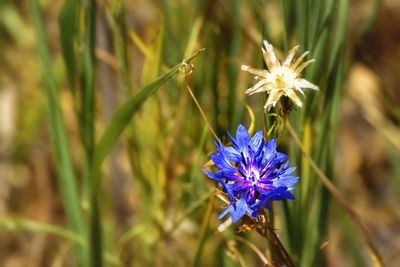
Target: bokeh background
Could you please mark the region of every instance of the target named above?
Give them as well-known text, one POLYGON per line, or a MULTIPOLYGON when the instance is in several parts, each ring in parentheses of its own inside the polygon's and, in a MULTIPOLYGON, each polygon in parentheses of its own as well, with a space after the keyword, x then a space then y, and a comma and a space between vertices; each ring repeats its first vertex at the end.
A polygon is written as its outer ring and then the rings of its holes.
MULTIPOLYGON (((256 116, 255 129, 263 129, 263 97, 259 95, 248 97, 243 93, 252 81, 250 75, 240 71, 240 64, 262 67, 261 42, 265 37, 284 55, 287 48, 299 43, 297 24, 292 23, 293 32, 285 36, 285 25, 282 21, 282 1, 238 0, 233 1, 217 0, 194 1, 142 0, 116 1, 98 0, 95 23, 94 75, 95 101, 93 125, 95 140, 99 140, 115 109, 135 92, 201 48, 207 49, 193 60, 193 73, 186 79, 179 73, 167 82, 135 113, 128 128, 120 138, 103 167, 103 179, 99 190, 105 252, 111 255, 107 265, 140 266, 262 266, 262 261, 250 247, 236 237, 243 238, 265 252, 268 243, 254 232, 238 233, 236 224, 220 234, 217 230, 220 223, 216 218, 224 203, 217 199, 213 202, 211 218, 204 228, 203 222, 214 185, 200 170, 215 150, 213 139, 185 86, 189 84, 211 124, 222 140, 226 141, 226 130, 234 131, 239 123, 250 124, 251 119, 245 107, 246 102, 252 107, 256 116)), ((400 266, 400 0, 351 0, 348 7, 343 50, 343 78, 340 89, 331 177, 370 230, 387 266, 400 266)), ((77 266, 71 240, 60 234, 59 228, 53 231, 50 225, 68 229, 52 147, 46 98, 38 55, 38 44, 30 2, 20 0, 1 0, 0 5, 0 266, 10 267, 27 266, 77 266)), ((43 0, 39 2, 65 126, 79 194, 84 196, 85 158, 81 135, 82 123, 79 118, 81 96, 73 90, 63 54, 59 20, 64 1, 43 0)), ((328 227, 323 239, 327 241, 321 251, 325 258, 323 266, 376 266, 357 226, 334 199, 326 203, 328 227)), ((85 16, 81 14, 75 30, 81 33, 74 42, 76 61, 84 48, 85 16)), ((80 80, 82 65, 77 64, 75 80, 80 80)), ((309 7, 308 17, 316 17, 320 14, 309 7)), ((84 220, 88 221, 84 201, 81 205, 84 220)), ((277 210, 277 232, 281 229, 277 210)), ((319 125, 315 122, 313 130, 319 132, 319 125)), ((78 92, 82 85, 75 81, 78 92)))

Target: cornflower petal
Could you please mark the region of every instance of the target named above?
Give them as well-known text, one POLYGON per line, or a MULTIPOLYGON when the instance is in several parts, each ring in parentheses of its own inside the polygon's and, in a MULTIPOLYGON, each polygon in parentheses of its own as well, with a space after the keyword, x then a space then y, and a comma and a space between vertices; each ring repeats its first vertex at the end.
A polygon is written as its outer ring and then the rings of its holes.
POLYGON ((240 124, 236 132, 236 139, 238 144, 238 148, 242 151, 239 152, 247 152, 247 148, 250 138, 249 134, 243 125, 240 124))
MULTIPOLYGON (((296 167, 290 167, 288 168, 281 174, 285 175, 289 175, 293 173, 295 171, 296 167)), ((287 163, 289 162, 288 160, 287 163)))
POLYGON ((230 147, 224 147, 220 141, 219 142, 219 143, 214 142, 217 148, 218 153, 222 156, 223 156, 225 160, 229 162, 230 161, 237 162, 240 160, 241 156, 234 148, 230 147))
POLYGON ((238 151, 234 149, 235 148, 228 146, 230 147, 224 147, 224 150, 226 154, 226 156, 229 160, 237 163, 238 162, 241 160, 241 156, 240 153, 236 152, 238 151))
POLYGON ((226 171, 230 173, 234 173, 236 170, 229 161, 225 159, 222 155, 214 154, 212 155, 210 155, 211 160, 214 162, 217 167, 226 171))
POLYGON ((234 195, 234 191, 231 184, 226 184, 222 179, 217 177, 217 175, 215 175, 212 173, 206 170, 202 169, 203 173, 204 173, 210 178, 219 182, 223 187, 223 190, 226 194, 227 192, 229 196, 232 201, 235 199, 234 195))
POLYGON ((283 153, 277 152, 276 155, 276 160, 280 162, 281 162, 287 159, 288 157, 287 155, 283 153))
POLYGON ((263 131, 258 131, 258 132, 254 134, 254 135, 250 140, 250 144, 251 150, 255 152, 255 155, 259 155, 259 154, 261 151, 262 147, 264 143, 263 131))
POLYGON ((276 141, 274 138, 272 139, 266 143, 263 149, 264 154, 264 158, 262 160, 261 165, 263 165, 263 166, 275 156, 276 150, 276 141))
POLYGON ((274 180, 273 185, 277 187, 287 187, 288 191, 290 191, 293 185, 298 182, 299 178, 300 177, 289 176, 285 176, 287 177, 281 177, 278 179, 274 180))

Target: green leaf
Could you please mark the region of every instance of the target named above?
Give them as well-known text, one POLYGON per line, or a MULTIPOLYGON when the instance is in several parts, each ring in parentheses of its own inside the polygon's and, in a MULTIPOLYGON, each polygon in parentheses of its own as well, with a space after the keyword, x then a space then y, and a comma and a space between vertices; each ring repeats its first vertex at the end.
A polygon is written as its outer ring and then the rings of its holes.
MULTIPOLYGON (((89 196, 90 206, 90 221, 91 225, 90 234, 90 240, 92 265, 97 267, 102 266, 101 241, 101 227, 100 212, 98 204, 98 189, 101 179, 101 166, 105 158, 111 151, 123 131, 129 124, 133 115, 147 99, 155 93, 159 87, 176 73, 178 72, 182 64, 178 64, 168 72, 158 78, 148 85, 143 88, 136 94, 132 96, 115 111, 108 126, 105 130, 99 142, 95 147, 89 176, 90 180, 89 196)), ((190 62, 198 53, 193 56, 184 62, 190 62)))
POLYGON ((59 19, 59 24, 60 38, 63 56, 70 85, 70 87, 73 93, 75 92, 77 72, 76 67, 76 59, 74 51, 74 43, 77 37, 78 29, 78 22, 80 9, 79 0, 65 0, 60 12, 59 19))
MULTIPOLYGON (((126 102, 121 105, 114 113, 97 146, 96 144, 92 168, 96 169, 100 169, 101 164, 112 149, 116 143, 118 138, 126 127, 127 127, 133 115, 149 97, 155 93, 159 87, 179 71, 182 63, 179 63, 168 71, 168 72, 159 77, 149 84, 141 89, 138 93, 128 98, 126 102)), ((184 62, 189 63, 198 53, 193 56, 184 62)), ((97 174, 95 179, 100 179, 97 174)))
MULTIPOLYGON (((75 181, 75 177, 69 151, 69 147, 58 96, 57 88, 52 70, 51 62, 47 45, 46 40, 43 23, 39 7, 38 0, 31 0, 30 2, 38 44, 39 56, 45 90, 48 102, 48 113, 49 117, 52 142, 54 152, 55 162, 58 174, 59 186, 69 227, 76 233, 83 236, 85 232, 81 211, 79 205, 79 201, 75 181)), ((85 249, 81 246, 76 244, 75 248, 77 259, 80 266, 85 266, 85 249)))

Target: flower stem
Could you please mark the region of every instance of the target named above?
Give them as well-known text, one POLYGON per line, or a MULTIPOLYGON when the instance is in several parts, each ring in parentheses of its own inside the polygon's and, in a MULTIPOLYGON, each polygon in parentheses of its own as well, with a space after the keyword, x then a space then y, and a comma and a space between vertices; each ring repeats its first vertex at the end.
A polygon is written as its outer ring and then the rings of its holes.
POLYGON ((259 214, 259 224, 256 228, 257 232, 271 242, 277 256, 280 262, 286 264, 286 266, 291 267, 295 267, 293 261, 281 242, 279 238, 276 234, 273 228, 270 224, 266 214, 264 210, 261 210, 259 214))

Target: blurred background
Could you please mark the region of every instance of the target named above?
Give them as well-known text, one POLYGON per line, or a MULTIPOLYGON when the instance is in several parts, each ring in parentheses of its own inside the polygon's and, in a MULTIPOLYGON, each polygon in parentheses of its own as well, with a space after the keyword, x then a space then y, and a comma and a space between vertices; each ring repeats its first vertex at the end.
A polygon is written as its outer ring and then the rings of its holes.
MULTIPOLYGON (((344 20, 342 46, 338 53, 321 53, 321 58, 342 59, 340 73, 332 71, 328 75, 308 73, 312 81, 320 86, 321 92, 309 98, 313 132, 317 133, 324 128, 318 115, 323 104, 330 100, 329 81, 341 75, 340 81, 335 84, 337 98, 335 113, 331 167, 324 170, 358 213, 370 231, 387 266, 400 266, 400 0, 380 0, 322 1, 318 11, 306 0, 308 13, 297 13, 298 6, 286 9, 284 1, 238 0, 172 1, 164 0, 96 1, 92 27, 88 28, 88 14, 85 10, 95 1, 59 1, 41 0, 39 4, 55 82, 84 221, 88 225, 87 205, 84 201, 87 145, 81 130, 87 125, 83 115, 85 108, 83 89, 91 75, 85 64, 88 33, 92 30, 92 43, 94 92, 93 142, 97 143, 117 108, 141 88, 201 48, 207 49, 193 60, 193 72, 186 79, 180 72, 169 80, 137 110, 128 126, 108 156, 102 170, 103 178, 99 192, 106 266, 262 266, 263 262, 247 242, 251 243, 264 253, 269 245, 254 232, 238 233, 236 224, 220 234, 217 229, 221 222, 215 219, 222 210, 223 201, 209 201, 215 186, 200 170, 215 150, 213 139, 185 86, 189 85, 219 137, 227 143, 226 130, 234 131, 239 123, 250 125, 251 119, 245 107, 246 102, 256 114, 255 130, 263 129, 263 98, 260 94, 248 97, 242 92, 252 83, 252 76, 240 71, 241 63, 262 68, 261 43, 263 39, 269 40, 283 57, 289 48, 298 44, 318 60, 312 49, 318 50, 318 27, 328 25, 326 36, 333 36, 344 20), (317 29, 312 39, 303 39, 297 19, 310 20, 317 29), (324 23, 318 24, 325 5, 332 5, 332 13, 324 23), (342 14, 339 2, 346 2, 347 10, 342 14), (203 220, 210 211, 210 221, 203 220), (69 8, 75 4, 79 10, 69 8)), ((71 232, 67 232, 68 226, 52 143, 44 81, 49 77, 42 75, 38 52, 39 47, 32 9, 32 1, 1 0, 0 8, 0 266, 10 267, 27 266, 78 266, 75 259, 71 232)), ((323 257, 317 266, 379 266, 372 258, 362 234, 341 206, 331 199, 323 208, 327 210, 327 226, 317 241, 317 247, 327 240, 319 252, 323 257)), ((276 231, 281 235, 280 213, 276 208, 276 231)), ((301 266, 310 266, 314 256, 304 263, 300 252, 297 259, 301 266)), ((290 137, 286 136, 282 151, 291 151, 290 137)), ((336 39, 327 37, 326 44, 336 39)), ((290 237, 283 243, 289 247, 290 237)), ((296 254, 296 246, 288 249, 296 254)))

